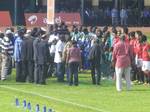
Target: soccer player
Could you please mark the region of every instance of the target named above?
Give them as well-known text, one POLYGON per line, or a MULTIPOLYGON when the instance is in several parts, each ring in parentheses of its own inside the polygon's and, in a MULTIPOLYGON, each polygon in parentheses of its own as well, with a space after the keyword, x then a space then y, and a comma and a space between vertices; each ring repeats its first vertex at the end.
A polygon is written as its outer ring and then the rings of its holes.
POLYGON ((145 85, 146 84, 147 85, 148 84, 149 86, 150 82, 150 45, 147 41, 147 38, 144 34, 142 37, 143 46, 142 55, 143 64, 142 65, 142 71, 144 72, 146 79, 145 85))
POLYGON ((135 63, 136 61, 136 66, 138 71, 137 72, 137 76, 138 82, 139 84, 143 84, 144 82, 144 76, 142 70, 141 71, 142 65, 142 35, 143 35, 141 31, 136 31, 135 36, 137 38, 136 49, 136 59, 135 63))
MULTIPOLYGON (((130 32, 129 35, 129 41, 130 39, 129 45, 130 43, 131 48, 133 51, 133 55, 135 58, 136 54, 136 45, 137 39, 135 37, 135 32, 130 32)), ((137 79, 137 70, 135 65, 135 61, 132 66, 132 74, 133 72, 132 77, 132 81, 136 81, 137 79)))

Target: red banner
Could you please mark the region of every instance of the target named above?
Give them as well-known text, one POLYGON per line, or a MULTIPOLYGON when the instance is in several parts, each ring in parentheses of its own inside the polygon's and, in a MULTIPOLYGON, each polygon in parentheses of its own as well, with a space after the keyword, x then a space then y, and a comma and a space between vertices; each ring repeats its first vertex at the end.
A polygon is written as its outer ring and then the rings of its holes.
MULTIPOLYGON (((25 13, 26 26, 46 26, 47 24, 47 14, 45 13, 25 13)), ((65 22, 67 25, 81 25, 81 18, 79 13, 59 13, 55 14, 55 23, 65 22)))
POLYGON ((8 11, 0 11, 0 26, 12 26, 12 23, 10 15, 8 11))

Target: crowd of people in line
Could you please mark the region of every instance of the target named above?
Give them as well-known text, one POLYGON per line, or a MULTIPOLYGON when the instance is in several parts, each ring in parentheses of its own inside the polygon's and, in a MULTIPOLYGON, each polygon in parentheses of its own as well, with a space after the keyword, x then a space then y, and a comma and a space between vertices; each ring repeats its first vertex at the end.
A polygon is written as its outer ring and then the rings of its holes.
POLYGON ((16 82, 27 82, 39 84, 46 84, 46 79, 50 77, 55 76, 58 82, 63 82, 66 80, 71 87, 73 85, 78 86, 79 82, 78 73, 79 70, 91 70, 91 74, 92 84, 99 85, 101 84, 101 76, 106 77, 110 79, 116 78, 116 85, 117 91, 122 91, 122 75, 126 80, 127 90, 130 90, 131 86, 131 80, 135 82, 135 83, 149 85, 150 83, 150 45, 147 40, 147 37, 140 31, 136 31, 128 32, 128 27, 123 27, 119 29, 112 27, 111 31, 107 26, 103 27, 105 28, 93 27, 88 28, 83 26, 73 26, 71 30, 63 23, 61 24, 57 24, 50 26, 47 30, 42 27, 36 27, 30 30, 25 28, 20 28, 15 32, 13 28, 7 28, 4 32, 0 32, 0 46, 1 50, 0 57, 1 72, 0 76, 3 81, 7 79, 11 73, 14 64, 15 62, 16 74, 16 82))
POLYGON ((123 8, 120 9, 107 7, 108 8, 102 9, 103 8, 99 9, 92 9, 86 8, 84 12, 84 14, 85 24, 92 25, 92 24, 107 25, 112 26, 110 25, 123 26, 149 26, 150 24, 150 19, 149 21, 150 15, 150 9, 148 8, 144 8, 143 10, 139 11, 139 9, 123 8), (92 23, 91 24, 91 19, 94 22, 92 23))

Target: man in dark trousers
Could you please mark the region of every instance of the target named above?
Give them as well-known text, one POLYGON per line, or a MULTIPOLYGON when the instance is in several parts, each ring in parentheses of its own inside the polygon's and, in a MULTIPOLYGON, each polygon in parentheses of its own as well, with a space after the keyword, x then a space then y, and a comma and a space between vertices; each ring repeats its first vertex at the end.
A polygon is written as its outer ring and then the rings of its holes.
POLYGON ((18 32, 18 36, 15 41, 14 48, 14 57, 16 65, 16 82, 25 82, 25 77, 23 71, 26 71, 24 70, 23 70, 23 66, 22 65, 24 56, 23 58, 23 50, 22 52, 23 48, 22 50, 23 46, 23 40, 24 36, 22 35, 24 35, 24 31, 23 30, 19 30, 18 32))
POLYGON ((102 49, 100 44, 100 40, 99 39, 95 39, 94 42, 94 44, 91 48, 89 53, 89 57, 88 57, 91 63, 91 69, 92 83, 95 84, 100 85, 101 75, 100 67, 102 54, 102 50, 100 49, 102 49))
POLYGON ((65 44, 65 38, 64 33, 61 32, 59 36, 59 39, 56 45, 56 47, 54 61, 56 64, 56 69, 57 81, 60 82, 64 82, 65 67, 62 55, 63 53, 64 48, 65 44))
POLYGON ((33 54, 34 56, 33 48, 33 44, 34 38, 32 37, 30 32, 27 32, 25 35, 25 40, 26 48, 25 52, 26 50, 25 56, 26 54, 26 71, 27 69, 26 73, 27 71, 26 77, 27 79, 31 84, 34 80, 34 65, 33 54))
POLYGON ((46 73, 47 75, 46 66, 48 62, 50 62, 49 58, 50 56, 48 46, 48 42, 46 40, 46 35, 43 35, 39 36, 40 38, 35 39, 33 44, 34 50, 34 56, 35 66, 34 79, 36 84, 46 84, 46 73))
POLYGON ((26 33, 26 29, 24 32, 25 35, 23 35, 22 42, 21 48, 20 46, 21 52, 20 51, 21 55, 21 59, 22 67, 21 74, 22 72, 22 77, 21 77, 23 82, 26 82, 27 80, 27 78, 30 83, 30 81, 28 78, 29 78, 30 75, 34 75, 32 74, 31 73, 33 68, 33 66, 32 68, 33 64, 28 62, 34 58, 32 58, 33 56, 28 57, 29 53, 30 55, 29 51, 30 50, 32 50, 32 54, 31 55, 33 55, 33 51, 32 48, 33 50, 33 45, 32 44, 29 46, 28 38, 30 38, 26 36, 30 34, 28 34, 26 33))
POLYGON ((34 56, 34 82, 38 84, 39 83, 38 79, 39 80, 37 77, 38 73, 38 50, 37 52, 38 49, 37 48, 38 44, 41 40, 39 36, 40 36, 39 32, 37 31, 36 30, 36 35, 34 35, 35 39, 33 42, 33 46, 34 56))

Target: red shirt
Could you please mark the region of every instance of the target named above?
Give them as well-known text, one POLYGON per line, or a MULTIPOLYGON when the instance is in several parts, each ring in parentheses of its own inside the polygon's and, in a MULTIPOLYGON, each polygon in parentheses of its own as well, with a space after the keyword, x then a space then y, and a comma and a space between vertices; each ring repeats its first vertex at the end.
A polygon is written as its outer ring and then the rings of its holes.
POLYGON ((69 63, 74 62, 80 62, 81 60, 81 52, 79 48, 75 47, 72 47, 68 49, 68 61, 69 63))
POLYGON ((113 40, 113 48, 120 40, 120 39, 117 35, 113 40))
POLYGON ((142 48, 143 50, 142 46, 143 47, 141 43, 138 42, 136 45, 135 52, 136 50, 136 54, 138 57, 138 59, 142 59, 142 50, 143 52, 142 48))
POLYGON ((126 43, 130 43, 128 35, 126 35, 125 40, 126 43))
MULTIPOLYGON (((113 48, 120 40, 119 36, 116 36, 113 41, 113 48)), ((125 42, 129 44, 129 40, 127 35, 125 38, 125 42)))
POLYGON ((143 49, 142 56, 143 61, 150 61, 150 57, 149 52, 150 54, 150 44, 147 43, 143 45, 143 49))
POLYGON ((130 43, 131 48, 134 53, 135 56, 136 52, 136 43, 137 41, 135 37, 134 39, 130 40, 129 45, 130 43))
POLYGON ((124 68, 130 66, 132 57, 133 57, 133 51, 131 49, 130 45, 125 42, 119 41, 115 46, 113 52, 113 59, 116 63, 115 64, 116 67, 120 68, 124 68))

